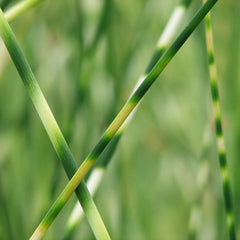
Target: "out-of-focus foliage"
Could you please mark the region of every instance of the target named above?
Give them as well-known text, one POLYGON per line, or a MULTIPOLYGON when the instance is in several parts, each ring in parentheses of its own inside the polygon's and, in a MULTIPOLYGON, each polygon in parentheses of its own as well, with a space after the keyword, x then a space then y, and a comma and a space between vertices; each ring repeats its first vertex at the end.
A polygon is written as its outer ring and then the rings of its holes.
MULTIPOLYGON (((126 132, 110 165, 95 199, 112 239, 153 239, 186 239, 188 235, 189 215, 193 206, 200 200, 201 216, 198 228, 198 239, 211 240, 215 239, 222 240, 227 239, 220 174, 217 157, 215 138, 210 117, 212 109, 204 35, 204 26, 201 24, 166 69, 143 100, 137 113, 126 132), (199 170, 203 161, 207 162, 209 174, 206 186, 200 193, 196 183, 199 170), (204 131, 209 130, 209 138, 204 142, 204 131)), ((38 7, 15 20, 12 26, 45 95, 78 163, 82 161, 127 99, 139 75, 144 71, 161 32, 178 1, 116 0, 71 0, 67 1, 53 0, 41 3, 38 7)), ((67 182, 65 174, 33 106, 29 99, 14 67, 1 42, 0 51, 0 239, 27 239, 67 182)), ((212 13, 215 45, 226 145, 234 203, 237 229, 239 229, 239 213, 238 202, 240 201, 239 178, 240 111, 238 107, 240 93, 239 74, 240 43, 239 20, 240 3, 235 0, 218 2, 212 13)), ((47 234, 45 239, 61 239, 68 216, 74 204, 75 195, 61 213, 47 234)), ((76 239, 94 239, 88 224, 85 220, 75 235, 76 239)), ((200 5, 202 1, 194 1, 185 18, 185 23, 200 5)))

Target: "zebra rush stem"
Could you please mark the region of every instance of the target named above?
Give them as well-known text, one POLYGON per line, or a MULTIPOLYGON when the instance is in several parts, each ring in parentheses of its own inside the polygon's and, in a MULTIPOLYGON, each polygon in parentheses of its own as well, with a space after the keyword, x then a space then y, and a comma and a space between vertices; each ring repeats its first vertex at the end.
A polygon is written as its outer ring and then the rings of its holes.
MULTIPOLYGON (((186 11, 191 4, 192 0, 181 0, 179 4, 175 7, 171 15, 167 24, 158 40, 156 48, 153 54, 145 71, 138 80, 135 89, 139 85, 150 72, 156 63, 160 58, 173 39, 179 29, 186 11)), ((95 193, 99 185, 107 166, 110 161, 125 130, 129 122, 130 121, 125 121, 103 153, 101 155, 96 165, 92 171, 87 181, 87 185, 92 197, 95 193)), ((74 231, 82 219, 83 217, 83 212, 81 207, 78 202, 77 202, 71 214, 67 223, 64 238, 66 240, 71 238, 74 231)), ((134 113, 137 109, 137 107, 130 115, 128 119, 129 120, 133 117, 134 113)), ((133 90, 132 94, 135 92, 133 90)))
MULTIPOLYGON (((72 154, 50 109, 39 86, 31 69, 21 49, 18 44, 16 39, 1 9, 0 10, 0 34, 20 75, 28 92, 39 115, 47 132, 54 147, 58 156, 62 162, 65 170, 69 178, 73 176, 77 169, 77 166, 75 162, 72 154)), ((83 208, 90 225, 97 239, 102 240, 110 239, 109 235, 100 216, 88 190, 84 182, 82 182, 76 190, 77 196, 83 208)), ((49 226, 46 224, 35 232, 31 238, 33 240, 41 239, 44 234, 49 226)), ((51 222, 52 222, 55 217, 54 217, 51 222)))
POLYGON ((135 91, 134 93, 126 103, 110 125, 105 132, 93 149, 87 157, 83 162, 79 168, 50 209, 38 227, 36 232, 40 231, 45 230, 50 226, 54 219, 61 210, 76 188, 81 182, 96 161, 99 156, 123 124, 130 114, 135 108, 140 101, 157 78, 166 66, 175 55, 195 29, 218 0, 208 0, 197 12, 189 23, 177 38, 174 43, 170 46, 156 64, 150 73, 146 77, 135 91))
MULTIPOLYGON (((222 124, 220 106, 219 93, 217 79, 217 75, 216 66, 214 58, 214 48, 212 28, 211 17, 209 12, 205 19, 205 23, 206 41, 208 57, 209 65, 209 72, 211 84, 211 92, 213 104, 213 115, 215 123, 216 138, 218 151, 218 155, 221 172, 223 192, 226 212, 226 219, 228 230, 230 240, 236 240, 236 236, 235 229, 233 209, 231 189, 229 179, 229 172, 227 164, 227 160, 224 139, 223 135, 222 124)), ((202 1, 205 2, 205 0, 202 1)))

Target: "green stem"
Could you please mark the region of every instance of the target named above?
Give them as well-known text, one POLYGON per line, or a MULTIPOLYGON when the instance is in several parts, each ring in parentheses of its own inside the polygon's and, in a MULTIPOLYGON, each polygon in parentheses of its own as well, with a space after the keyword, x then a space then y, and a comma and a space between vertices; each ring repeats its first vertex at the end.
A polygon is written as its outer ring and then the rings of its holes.
MULTIPOLYGON (((72 154, 53 115, 36 80, 36 79, 21 49, 18 44, 16 39, 1 9, 0 10, 0 34, 18 71, 38 113, 46 130, 55 149, 58 156, 62 162, 65 170, 69 178, 73 176, 77 169, 77 166, 75 162, 72 154)), ((100 216, 88 190, 84 182, 82 182, 76 190, 77 197, 82 205, 83 209, 97 239, 110 239, 109 235, 100 216)), ((36 231, 33 235, 31 239, 41 239, 48 227, 47 227, 42 231, 36 231)))
POLYGON ((185 42, 199 24, 214 5, 218 0, 208 0, 198 11, 189 23, 175 41, 166 51, 156 64, 152 70, 141 83, 134 93, 123 107, 119 113, 107 129, 99 141, 95 146, 91 152, 83 162, 78 170, 69 182, 63 191, 48 212, 36 230, 41 232, 41 231, 47 227, 52 223, 54 218, 61 210, 76 188, 81 182, 96 161, 99 156, 108 144, 112 139, 124 122, 135 108, 145 94, 166 66, 175 55, 185 42))
MULTIPOLYGON (((189 6, 192 0, 185 1, 187 0, 182 0, 174 9, 168 22, 163 32, 159 38, 156 48, 152 56, 146 69, 142 75, 138 80, 137 86, 152 69, 156 63, 160 58, 173 39, 181 23, 185 13, 189 6)), ((90 175, 87 181, 87 185, 90 192, 93 196, 99 185, 107 166, 111 159, 124 132, 129 122, 130 121, 125 121, 122 127, 118 131, 116 135, 113 138, 111 142, 104 151, 101 155, 96 165, 90 175)), ((74 231, 82 219, 83 217, 83 212, 81 206, 77 202, 71 214, 67 223, 66 229, 65 231, 64 240, 71 239, 74 231)), ((131 113, 131 117, 132 117, 135 111, 131 113)))
POLYGON ((229 172, 227 164, 227 159, 226 155, 225 144, 223 134, 222 121, 220 107, 219 93, 217 79, 217 75, 216 66, 214 58, 214 47, 212 30, 211 17, 209 12, 205 19, 205 27, 206 37, 207 49, 209 65, 209 72, 211 84, 211 90, 213 105, 213 115, 215 123, 216 139, 218 151, 219 162, 221 171, 222 181, 223 192, 225 205, 226 215, 226 219, 229 235, 230 240, 236 240, 234 217, 233 210, 232 197, 229 179, 229 172))

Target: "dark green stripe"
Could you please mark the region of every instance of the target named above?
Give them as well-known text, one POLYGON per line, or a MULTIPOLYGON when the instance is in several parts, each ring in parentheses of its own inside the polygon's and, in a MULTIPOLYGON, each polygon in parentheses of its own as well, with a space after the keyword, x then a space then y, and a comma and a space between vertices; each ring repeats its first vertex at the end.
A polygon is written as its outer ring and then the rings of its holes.
POLYGON ((77 171, 78 167, 75 161, 73 160, 74 158, 63 137, 61 134, 56 132, 55 135, 56 141, 57 139, 57 144, 53 145, 55 149, 59 159, 60 159, 67 175, 70 180, 73 175, 77 171))
POLYGON ((217 102, 219 98, 218 89, 217 85, 216 80, 212 79, 211 87, 211 91, 213 100, 213 102, 217 102))
POLYGON ((144 81, 136 91, 131 98, 130 97, 129 103, 136 104, 138 103, 145 94, 150 87, 152 85, 155 80, 155 78, 151 77, 150 78, 146 78, 144 81))
POLYGON ((61 201, 58 202, 55 202, 52 208, 51 207, 49 211, 48 211, 46 215, 51 216, 51 218, 47 217, 49 218, 44 218, 42 222, 41 221, 41 225, 38 225, 44 228, 49 227, 52 223, 63 207, 66 203, 67 202, 61 201))
POLYGON ((232 209, 231 199, 231 195, 229 185, 229 181, 227 178, 226 181, 223 181, 223 189, 225 198, 225 202, 226 212, 227 214, 231 213, 232 209))
POLYGON ((163 54, 166 49, 165 47, 161 47, 155 51, 146 69, 144 74, 146 74, 147 75, 152 69, 158 61, 163 54))
POLYGON ((232 214, 231 213, 232 220, 229 226, 229 230, 230 238, 232 240, 236 240, 235 230, 234 221, 232 214))
POLYGON ((218 115, 215 119, 216 131, 216 133, 218 137, 222 137, 222 131, 221 120, 219 116, 218 115))
POLYGON ((105 168, 111 159, 118 145, 119 141, 120 140, 122 135, 120 134, 116 134, 118 135, 115 135, 109 144, 102 153, 95 165, 95 167, 101 167, 105 168))
POLYGON ((87 158, 90 160, 94 160, 95 161, 100 155, 110 141, 111 141, 112 137, 108 136, 109 135, 104 134, 100 140, 94 148, 87 158))
POLYGON ((208 54, 208 60, 210 65, 214 64, 214 55, 212 51, 209 51, 208 54))
POLYGON ((218 156, 219 154, 219 160, 221 168, 226 167, 226 165, 227 165, 225 152, 221 153, 219 152, 218 156))

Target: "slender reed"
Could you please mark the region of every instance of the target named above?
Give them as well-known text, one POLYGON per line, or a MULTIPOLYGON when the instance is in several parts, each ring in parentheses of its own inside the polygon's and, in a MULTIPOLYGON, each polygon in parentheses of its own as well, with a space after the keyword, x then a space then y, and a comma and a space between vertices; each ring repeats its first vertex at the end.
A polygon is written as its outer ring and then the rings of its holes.
MULTIPOLYGON (((144 73, 140 77, 137 82, 135 89, 150 72, 156 63, 160 58, 166 49, 170 44, 177 32, 183 19, 184 15, 190 4, 193 0, 182 0, 174 9, 165 28, 158 41, 154 52, 144 73)), ((90 174, 87 184, 89 190, 92 195, 94 195, 101 181, 107 166, 111 159, 113 155, 121 137, 129 122, 130 121, 125 121, 112 140, 100 157, 96 165, 90 174)), ((83 217, 83 212, 81 207, 79 203, 77 202, 71 214, 67 223, 64 238, 64 240, 71 239, 73 233, 75 229, 82 219, 83 217)), ((136 110, 136 109, 131 114, 131 118, 136 110)), ((133 90, 132 94, 135 92, 133 90)))
POLYGON ((41 233, 44 234, 47 230, 57 215, 61 210, 76 188, 80 183, 86 175, 96 161, 99 156, 108 144, 112 139, 124 122, 135 108, 162 71, 163 71, 166 66, 175 55, 195 29, 218 0, 208 0, 197 12, 189 23, 177 38, 174 43, 170 46, 159 60, 151 71, 141 83, 126 103, 110 125, 105 132, 93 149, 84 161, 58 198, 54 203, 38 227, 33 235, 41 233))
MULTIPOLYGON (((39 115, 46 130, 55 149, 57 154, 60 159, 69 178, 73 176, 77 169, 77 166, 75 162, 72 154, 55 119, 45 99, 43 94, 29 65, 21 49, 18 44, 16 39, 1 9, 0 10, 0 34, 18 71, 28 92, 39 115)), ((77 196, 83 208, 87 218, 97 239, 110 239, 109 235, 100 216, 88 190, 84 182, 82 182, 76 190, 77 196)), ((44 231, 40 231, 31 237, 32 240, 41 239, 44 231)))
POLYGON ((226 219, 229 235, 230 240, 236 240, 234 219, 231 190, 229 180, 229 172, 227 164, 227 160, 224 140, 221 116, 220 106, 219 93, 217 79, 217 74, 215 62, 214 57, 214 49, 212 27, 210 13, 205 17, 205 27, 206 37, 207 49, 209 65, 209 72, 211 84, 211 90, 213 105, 213 114, 215 123, 216 139, 218 151, 218 155, 221 172, 223 192, 225 205, 226 215, 226 219))

